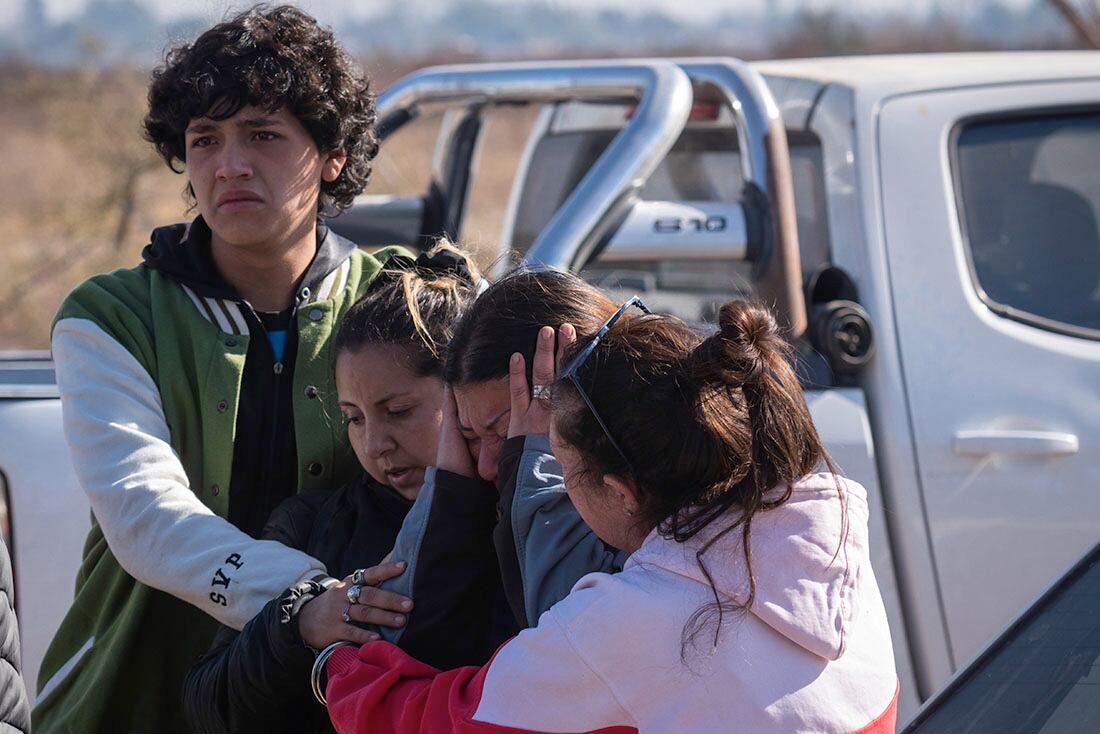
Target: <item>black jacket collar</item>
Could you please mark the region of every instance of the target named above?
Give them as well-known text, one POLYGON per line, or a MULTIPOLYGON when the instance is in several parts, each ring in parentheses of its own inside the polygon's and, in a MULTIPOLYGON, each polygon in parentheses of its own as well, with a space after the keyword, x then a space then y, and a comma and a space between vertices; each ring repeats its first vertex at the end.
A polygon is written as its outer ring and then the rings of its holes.
MULTIPOLYGON (((243 300, 234 287, 228 283, 217 269, 211 254, 211 230, 200 215, 189 224, 177 224, 155 229, 152 233, 150 242, 143 250, 143 260, 146 266, 189 287, 201 296, 239 301, 243 300)), ((307 286, 312 293, 322 281, 357 249, 355 244, 331 231, 322 221, 317 220, 317 250, 297 289, 298 294, 307 286)))

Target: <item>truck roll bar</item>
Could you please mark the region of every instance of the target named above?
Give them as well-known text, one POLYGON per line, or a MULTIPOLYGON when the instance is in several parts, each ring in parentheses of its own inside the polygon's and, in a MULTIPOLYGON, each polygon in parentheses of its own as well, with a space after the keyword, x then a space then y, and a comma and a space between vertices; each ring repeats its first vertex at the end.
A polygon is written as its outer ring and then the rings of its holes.
POLYGON ((760 293, 786 320, 792 340, 801 337, 806 331, 807 321, 789 153, 783 120, 763 77, 744 62, 733 58, 677 59, 695 86, 708 85, 716 89, 733 112, 736 122, 743 178, 747 189, 743 204, 747 208, 757 205, 764 224, 760 243, 750 242, 750 256, 759 266, 757 279, 760 293))
POLYGON ((802 337, 807 326, 790 163, 783 120, 763 77, 742 61, 732 58, 702 58, 698 59, 542 62, 460 65, 427 68, 403 78, 378 97, 378 132, 383 139, 417 116, 423 105, 477 106, 487 104, 562 103, 572 101, 607 102, 634 106, 624 126, 558 209, 527 252, 524 262, 570 269, 581 268, 627 219, 639 191, 673 146, 686 125, 696 93, 711 87, 734 114, 745 186, 742 197, 745 250, 734 247, 729 255, 756 262, 758 293, 779 312, 794 339, 802 337))
POLYGON ((402 79, 378 97, 378 128, 383 139, 417 115, 418 106, 434 103, 466 104, 583 101, 617 101, 636 104, 634 114, 551 219, 527 253, 526 262, 565 268, 581 265, 612 229, 622 222, 638 190, 676 142, 689 117, 693 95, 690 79, 676 64, 666 61, 549 62, 464 65, 427 68, 402 79))

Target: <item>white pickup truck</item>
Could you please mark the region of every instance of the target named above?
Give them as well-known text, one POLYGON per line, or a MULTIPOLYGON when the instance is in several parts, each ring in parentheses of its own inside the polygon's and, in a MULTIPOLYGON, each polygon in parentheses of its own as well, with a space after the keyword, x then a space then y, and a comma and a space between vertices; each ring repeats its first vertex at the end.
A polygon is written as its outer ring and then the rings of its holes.
MULTIPOLYGON (((474 65, 425 69, 397 82, 378 99, 383 138, 429 122, 439 130, 424 194, 402 198, 367 196, 333 225, 363 244, 416 243, 442 231, 462 241, 486 170, 500 176, 492 119, 503 111, 525 110, 522 152, 507 161, 509 188, 497 244, 533 262, 571 268, 608 289, 643 295, 647 304, 705 324, 732 296, 755 295, 775 305, 799 342, 799 363, 820 433, 843 471, 867 487, 872 501, 872 557, 891 621, 901 687, 901 722, 1100 538, 1100 53, 1015 53, 851 58, 745 63, 729 58, 474 65)), ((63 612, 87 522, 87 510, 67 463, 56 399, 0 399, 0 485, 7 499, 28 680, 63 612)), ((46 395, 48 386, 22 391, 46 395)))

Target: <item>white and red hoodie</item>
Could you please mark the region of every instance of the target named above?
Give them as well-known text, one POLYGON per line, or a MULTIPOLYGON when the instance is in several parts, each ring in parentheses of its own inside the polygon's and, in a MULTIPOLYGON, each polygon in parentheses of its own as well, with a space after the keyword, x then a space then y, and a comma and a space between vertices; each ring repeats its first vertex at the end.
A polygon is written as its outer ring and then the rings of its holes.
MULTIPOLYGON (((328 713, 341 733, 636 732, 684 733, 691 732, 834 732, 876 734, 894 731, 898 686, 887 619, 869 558, 867 494, 859 484, 824 473, 800 479, 784 506, 754 516, 750 545, 757 596, 748 612, 727 613, 714 646, 715 619, 709 617, 693 642, 683 643, 683 633, 694 613, 715 600, 695 552, 723 523, 682 545, 652 532, 619 574, 591 573, 581 579, 569 595, 542 615, 536 628, 527 629, 501 647, 487 665, 439 672, 384 642, 337 650, 328 663, 328 713)), ((718 540, 703 556, 720 596, 741 603, 749 590, 739 529, 718 540)))

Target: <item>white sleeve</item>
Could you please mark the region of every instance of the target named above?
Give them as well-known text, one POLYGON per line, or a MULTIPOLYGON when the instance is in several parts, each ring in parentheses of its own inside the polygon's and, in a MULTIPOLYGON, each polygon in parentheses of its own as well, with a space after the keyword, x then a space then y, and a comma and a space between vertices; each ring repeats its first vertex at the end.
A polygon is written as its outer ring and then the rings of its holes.
POLYGON ((111 550, 124 570, 142 583, 187 601, 226 625, 238 630, 286 587, 324 571, 324 566, 312 557, 275 541, 255 540, 207 508, 191 490, 182 464, 173 449, 157 386, 138 360, 93 321, 70 318, 59 321, 53 329, 52 345, 66 437, 76 473, 111 550))

